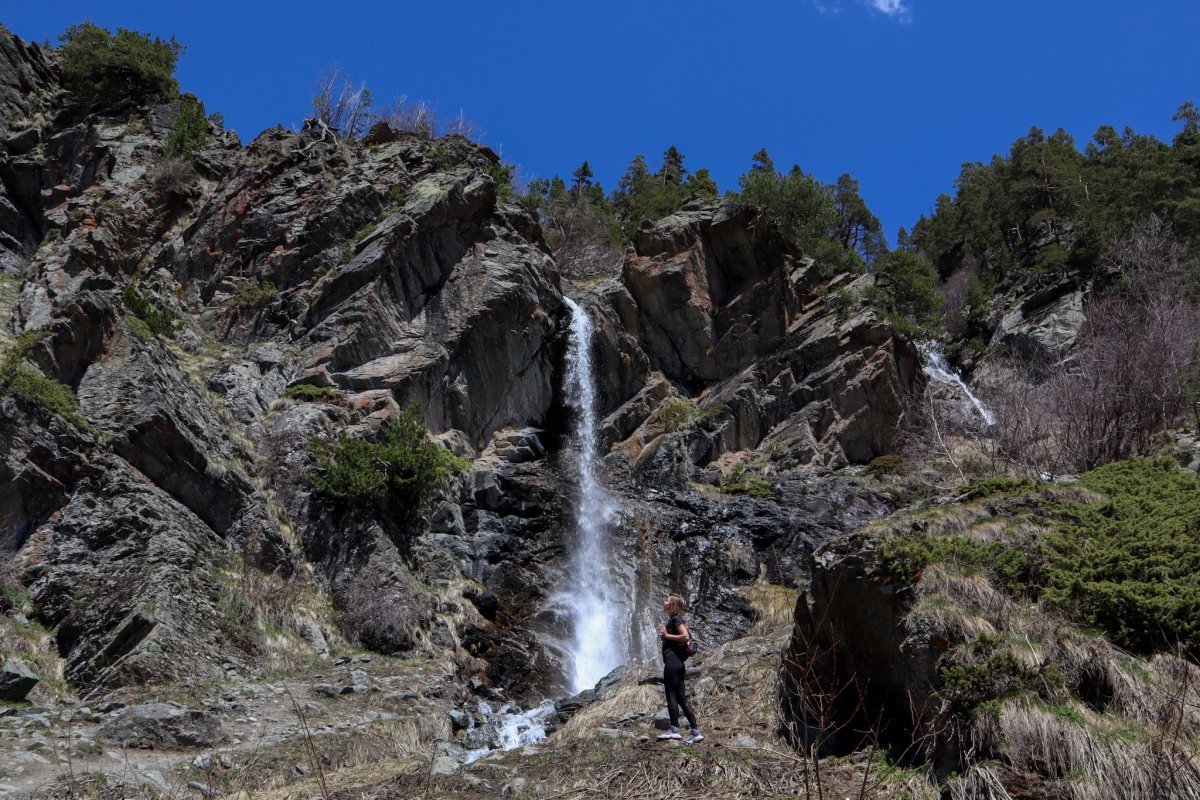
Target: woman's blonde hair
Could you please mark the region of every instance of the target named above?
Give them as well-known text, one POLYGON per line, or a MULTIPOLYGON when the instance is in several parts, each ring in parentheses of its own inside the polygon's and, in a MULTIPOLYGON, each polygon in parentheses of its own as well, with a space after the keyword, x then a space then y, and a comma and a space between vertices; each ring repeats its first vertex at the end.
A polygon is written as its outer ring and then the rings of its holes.
POLYGON ((682 615, 686 610, 686 604, 683 598, 678 595, 672 594, 668 596, 667 601, 666 601, 669 613, 682 615))

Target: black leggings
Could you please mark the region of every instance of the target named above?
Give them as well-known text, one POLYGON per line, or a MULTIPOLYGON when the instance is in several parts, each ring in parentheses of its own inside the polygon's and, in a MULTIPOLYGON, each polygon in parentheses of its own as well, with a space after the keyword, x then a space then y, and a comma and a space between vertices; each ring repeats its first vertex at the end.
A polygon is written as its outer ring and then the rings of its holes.
POLYGON ((697 722, 694 714, 687 702, 685 688, 686 667, 677 654, 669 652, 664 655, 664 684, 669 715, 672 726, 678 727, 680 708, 685 715, 691 728, 698 728, 697 722))

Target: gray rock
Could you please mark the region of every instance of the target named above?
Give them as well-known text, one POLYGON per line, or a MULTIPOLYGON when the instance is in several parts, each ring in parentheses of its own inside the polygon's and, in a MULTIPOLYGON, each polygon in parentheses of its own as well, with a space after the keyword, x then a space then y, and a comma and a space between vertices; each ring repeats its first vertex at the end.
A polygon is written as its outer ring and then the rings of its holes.
POLYGON ((431 769, 431 773, 435 775, 448 775, 453 774, 459 770, 461 764, 457 759, 444 755, 439 755, 434 758, 431 769))
POLYGON ((300 626, 299 633, 301 637, 311 646, 317 655, 324 657, 328 655, 329 647, 325 636, 319 625, 315 622, 311 620, 305 620, 300 626))
POLYGON ((40 678, 22 661, 15 659, 9 659, 0 670, 0 700, 11 701, 23 701, 34 687, 40 682, 40 678))
POLYGON ((664 707, 656 713, 653 719, 653 723, 654 727, 660 730, 666 730, 670 728, 671 724, 668 709, 664 707))
POLYGON ((222 736, 221 726, 217 717, 207 712, 187 709, 169 703, 154 703, 124 708, 99 728, 99 737, 105 741, 125 747, 148 749, 160 749, 206 747, 214 746, 222 736))
POLYGON ((166 787, 166 779, 162 772, 158 770, 148 770, 141 773, 142 778, 148 783, 160 789, 166 787))
POLYGON ((502 785, 500 793, 501 797, 519 797, 525 794, 527 783, 526 779, 518 777, 509 781, 502 785))
MULTIPOLYGON (((614 669, 600 680, 594 687, 595 695, 596 699, 601 699, 618 690, 630 668, 626 665, 622 665, 614 669)), ((689 668, 689 678, 692 672, 689 668)))
POLYGON ((1001 318, 997 327, 994 340, 1007 346, 1017 353, 1028 356, 1037 355, 1059 358, 1067 354, 1074 345, 1086 321, 1084 310, 1084 291, 1065 285, 1037 292, 1018 298, 1001 318))
POLYGON ((637 738, 638 735, 630 731, 606 727, 600 727, 595 730, 597 735, 612 738, 637 738))

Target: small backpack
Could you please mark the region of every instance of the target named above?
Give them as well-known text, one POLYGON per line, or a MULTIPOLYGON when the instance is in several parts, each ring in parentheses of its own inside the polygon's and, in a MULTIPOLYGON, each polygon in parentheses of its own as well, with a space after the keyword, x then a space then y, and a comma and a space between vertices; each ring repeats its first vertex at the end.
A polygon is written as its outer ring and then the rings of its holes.
POLYGON ((700 651, 700 641, 694 636, 692 626, 688 625, 688 632, 689 638, 684 648, 683 659, 685 660, 700 651))

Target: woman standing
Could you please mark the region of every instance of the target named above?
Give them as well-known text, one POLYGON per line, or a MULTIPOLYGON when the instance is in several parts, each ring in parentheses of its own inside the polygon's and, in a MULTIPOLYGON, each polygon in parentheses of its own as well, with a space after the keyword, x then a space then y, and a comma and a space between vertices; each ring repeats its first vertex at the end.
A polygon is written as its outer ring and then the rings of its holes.
POLYGON ((703 741, 704 737, 698 725, 695 715, 687 702, 685 687, 687 646, 690 636, 683 616, 685 605, 683 599, 677 595, 669 595, 664 602, 663 608, 668 617, 667 624, 659 626, 658 631, 662 640, 662 650, 664 662, 664 684, 671 727, 656 738, 663 740, 682 738, 679 726, 679 712, 682 708, 690 727, 690 734, 684 742, 691 744, 703 741))

